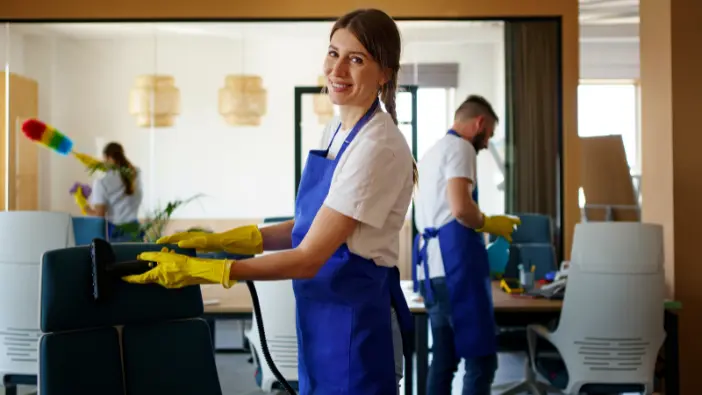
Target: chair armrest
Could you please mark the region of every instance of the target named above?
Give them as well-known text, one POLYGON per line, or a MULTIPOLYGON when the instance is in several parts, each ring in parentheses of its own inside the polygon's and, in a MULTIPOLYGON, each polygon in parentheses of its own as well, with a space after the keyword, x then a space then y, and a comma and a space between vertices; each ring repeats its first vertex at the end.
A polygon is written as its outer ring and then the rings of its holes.
POLYGON ((557 347, 552 338, 553 333, 543 325, 534 324, 527 326, 527 337, 528 351, 530 363, 532 369, 536 374, 536 348, 538 337, 540 337, 548 341, 552 344, 557 347))

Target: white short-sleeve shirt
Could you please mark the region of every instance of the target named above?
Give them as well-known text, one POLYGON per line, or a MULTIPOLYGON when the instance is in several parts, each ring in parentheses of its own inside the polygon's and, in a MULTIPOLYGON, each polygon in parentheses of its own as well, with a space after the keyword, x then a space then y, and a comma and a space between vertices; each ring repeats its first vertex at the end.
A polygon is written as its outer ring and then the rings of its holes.
MULTIPOLYGON (((425 228, 438 228, 455 219, 451 212, 447 194, 448 180, 454 178, 465 178, 472 181, 472 187, 476 186, 476 151, 470 142, 457 136, 447 134, 428 150, 418 164, 419 176, 418 190, 415 199, 415 221, 418 232, 422 233, 425 228)), ((445 277, 445 272, 438 239, 434 238, 429 240, 427 249, 430 278, 445 277)), ((418 268, 418 279, 425 279, 423 266, 418 268)))
MULTIPOLYGON (((334 172, 329 192, 324 204, 333 209, 360 222, 356 229, 347 242, 350 251, 367 259, 371 259, 379 266, 393 267, 397 265, 399 250, 399 233, 404 223, 413 192, 413 156, 404 136, 387 113, 378 111, 361 129, 341 157, 334 172)), ((329 149, 328 158, 334 160, 350 130, 339 130, 329 149)), ((326 149, 330 140, 341 123, 336 117, 326 126, 321 144, 321 149, 326 149)))
POLYGON ((125 188, 119 173, 115 171, 110 171, 100 178, 94 181, 90 201, 91 205, 106 205, 106 219, 110 222, 117 225, 125 224, 138 219, 138 211, 143 198, 143 191, 141 181, 141 171, 137 169, 135 184, 135 192, 131 195, 125 195, 125 188))

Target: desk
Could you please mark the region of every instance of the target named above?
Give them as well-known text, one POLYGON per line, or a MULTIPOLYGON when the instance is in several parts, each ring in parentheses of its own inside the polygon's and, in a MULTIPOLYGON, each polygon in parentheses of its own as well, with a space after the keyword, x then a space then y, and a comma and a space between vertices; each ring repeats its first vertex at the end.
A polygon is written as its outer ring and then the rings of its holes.
MULTIPOLYGON (((493 282, 493 301, 496 321, 498 326, 524 326, 535 323, 546 324, 559 317, 562 306, 562 301, 539 299, 509 295, 500 290, 498 282, 493 282)), ((252 314, 252 301, 245 283, 239 283, 227 290, 218 285, 209 285, 201 286, 203 299, 206 303, 204 317, 209 320, 222 319, 250 319, 252 314), (218 302, 211 304, 207 303, 214 300, 218 302)), ((426 383, 428 371, 428 317, 422 300, 411 292, 411 282, 403 281, 402 287, 410 309, 415 319, 415 348, 417 368, 417 395, 426 395, 426 383)), ((665 342, 665 394, 670 395, 679 395, 678 358, 678 331, 677 306, 671 302, 666 303, 665 326, 667 335, 665 342)), ((410 359, 405 361, 405 395, 413 395, 414 373, 414 361, 410 359)), ((213 332, 215 327, 211 322, 210 327, 213 332)))

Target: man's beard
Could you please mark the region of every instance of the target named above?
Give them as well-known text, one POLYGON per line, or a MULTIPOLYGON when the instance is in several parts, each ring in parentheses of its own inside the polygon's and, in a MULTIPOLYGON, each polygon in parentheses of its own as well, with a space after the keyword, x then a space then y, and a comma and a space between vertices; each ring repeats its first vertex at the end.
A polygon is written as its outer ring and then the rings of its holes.
POLYGON ((474 136, 471 142, 475 149, 476 153, 478 153, 482 150, 487 148, 488 139, 487 138, 487 132, 484 128, 474 136))

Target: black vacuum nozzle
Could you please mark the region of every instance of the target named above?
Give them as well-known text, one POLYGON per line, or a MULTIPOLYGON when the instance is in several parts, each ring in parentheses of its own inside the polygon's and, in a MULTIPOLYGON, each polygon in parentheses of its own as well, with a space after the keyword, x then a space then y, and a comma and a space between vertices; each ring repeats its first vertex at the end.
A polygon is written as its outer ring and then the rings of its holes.
POLYGON ((93 296, 96 301, 107 299, 113 291, 115 283, 125 276, 142 274, 153 268, 157 263, 138 260, 133 260, 121 262, 116 262, 116 258, 110 243, 103 239, 97 238, 92 241, 90 246, 92 266, 93 290, 93 296))

